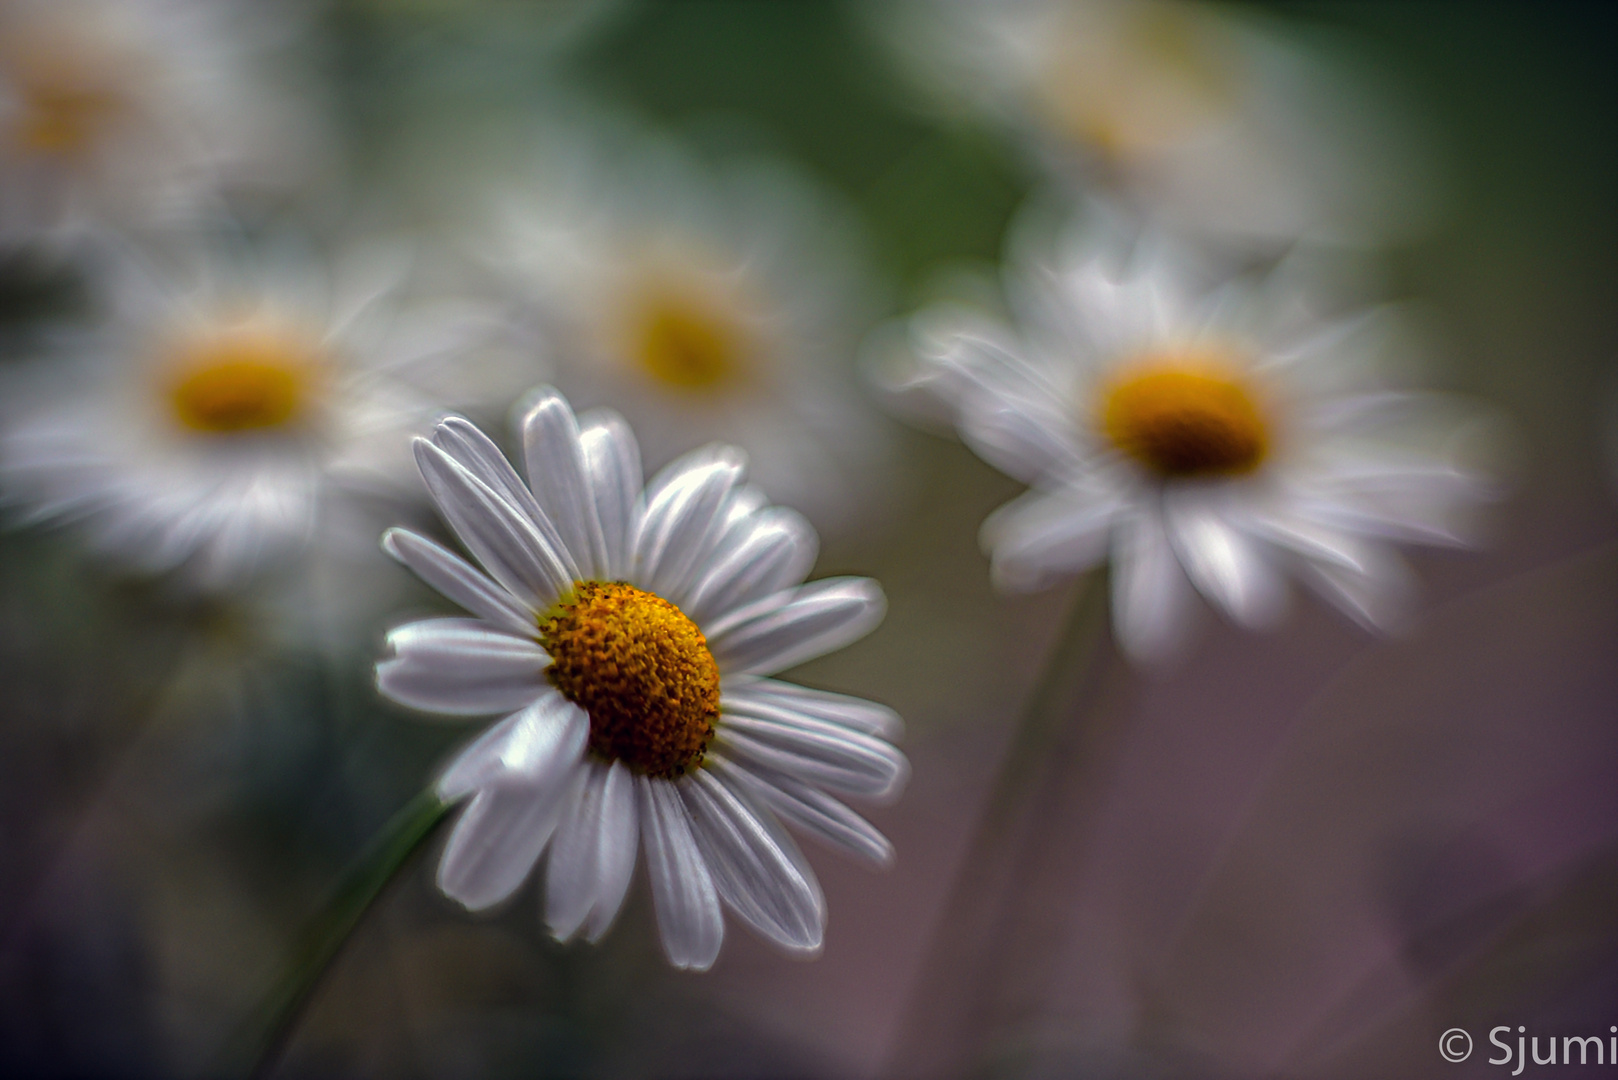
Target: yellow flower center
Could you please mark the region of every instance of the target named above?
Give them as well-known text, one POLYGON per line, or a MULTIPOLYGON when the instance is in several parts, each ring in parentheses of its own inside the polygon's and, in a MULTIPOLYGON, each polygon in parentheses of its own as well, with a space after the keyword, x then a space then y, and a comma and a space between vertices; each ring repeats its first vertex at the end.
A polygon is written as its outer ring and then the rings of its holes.
POLYGON ((14 136, 23 150, 37 154, 71 158, 85 154, 108 125, 130 109, 131 104, 123 85, 129 76, 130 59, 85 41, 51 40, 53 36, 47 29, 26 53, 3 61, 11 68, 19 103, 14 136))
POLYGON ((1129 5, 1105 18, 1074 19, 1058 33, 1063 44, 1035 88, 1036 98, 1054 124, 1110 162, 1124 162, 1186 139, 1228 113, 1239 95, 1238 70, 1211 20, 1200 12, 1181 5, 1142 3, 1129 5))
POLYGON ((319 362, 318 349, 313 343, 286 333, 252 326, 213 334, 181 346, 174 368, 176 375, 170 387, 170 403, 176 418, 186 429, 209 434, 232 434, 284 427, 300 419, 309 407, 319 362))
POLYGON ((683 298, 659 297, 646 304, 640 315, 634 345, 642 369, 659 382, 676 389, 693 391, 709 389, 734 377, 739 372, 744 349, 740 334, 720 314, 683 298))
POLYGON ((28 97, 19 130, 19 139, 24 147, 37 153, 70 156, 84 151, 92 141, 94 134, 122 105, 117 96, 95 87, 60 86, 36 88, 28 97))
POLYGON ((1150 356, 1128 367, 1102 391, 1099 422, 1105 435, 1119 449, 1161 476, 1172 478, 1235 475, 1251 472, 1262 463, 1269 447, 1269 431, 1264 417, 1247 385, 1217 356, 1180 355, 1150 356))
POLYGON ((701 631, 675 604, 622 582, 586 581, 579 584, 539 621, 540 640, 553 659, 546 675, 562 694, 589 713, 591 750, 609 760, 618 760, 652 777, 673 778, 699 765, 713 736, 719 711, 719 670, 701 631))

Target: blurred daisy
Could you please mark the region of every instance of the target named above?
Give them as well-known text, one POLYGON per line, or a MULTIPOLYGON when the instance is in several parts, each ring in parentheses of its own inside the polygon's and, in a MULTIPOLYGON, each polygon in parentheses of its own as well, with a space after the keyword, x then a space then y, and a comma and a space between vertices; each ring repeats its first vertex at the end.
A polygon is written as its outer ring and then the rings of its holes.
POLYGON ((76 523, 104 555, 147 573, 174 571, 191 586, 213 591, 243 584, 256 570, 303 547, 320 524, 327 535, 347 520, 353 496, 407 490, 409 434, 430 424, 434 402, 409 381, 414 372, 466 351, 483 329, 470 309, 404 304, 397 250, 355 248, 332 266, 283 250, 256 262, 208 254, 179 269, 128 257, 113 276, 111 314, 100 329, 61 339, 55 354, 11 382, 0 415, 0 497, 30 520, 76 523))
POLYGON ((477 617, 428 619, 396 629, 376 675, 382 693, 410 707, 452 715, 510 714, 461 751, 437 782, 442 799, 467 800, 439 865, 443 892, 475 911, 498 903, 516 891, 549 847, 543 912, 555 937, 599 939, 618 913, 643 846, 665 950, 676 967, 706 969, 717 956, 723 933, 720 905, 788 951, 813 952, 821 947, 826 908, 816 878, 777 819, 878 865, 891 859, 891 846, 874 828, 824 791, 879 798, 896 793, 909 767, 890 742, 900 725, 892 711, 870 702, 784 683, 767 676, 864 637, 883 616, 884 596, 870 579, 838 578, 800 585, 816 556, 816 536, 805 521, 744 484, 740 452, 720 445, 699 450, 666 467, 642 493, 640 456, 630 428, 613 412, 575 415, 557 392, 544 391, 520 422, 528 485, 487 438, 468 422, 452 417, 416 445, 418 464, 439 509, 488 574, 417 534, 393 529, 383 540, 389 552, 477 617))
POLYGON ((639 434, 651 468, 714 438, 736 444, 748 452, 753 480, 774 498, 792 503, 823 528, 835 527, 854 513, 883 449, 878 422, 854 391, 850 362, 872 300, 852 225, 798 175, 775 165, 738 166, 710 175, 672 145, 592 131, 592 136, 548 135, 544 163, 529 170, 524 188, 504 198, 497 270, 551 344, 557 384, 581 405, 610 404, 624 413, 639 434))
POLYGON ((258 8, 210 0, 7 0, 0 4, 0 242, 13 244, 75 237, 85 229, 105 225, 140 226, 195 217, 224 184, 233 181, 259 186, 292 175, 310 140, 289 100, 246 72, 250 57, 277 29, 258 8))
POLYGON ((1390 389, 1382 370, 1406 342, 1387 311, 1322 321, 1280 271, 1261 285, 1239 283, 1208 290, 1184 253, 1147 235, 1129 249, 1103 226, 1065 242, 1051 260, 1030 261, 1006 286, 1018 322, 1015 329, 966 306, 931 309, 911 321, 913 368, 886 372, 889 387, 943 402, 952 410, 962 436, 982 458, 1033 489, 988 518, 981 533, 999 586, 1030 591, 1110 558, 1116 637, 1137 659, 1160 657, 1178 644, 1193 587, 1236 623, 1251 627, 1271 625, 1283 612, 1286 574, 1298 576, 1365 626, 1386 628, 1398 620, 1409 573, 1390 543, 1463 544, 1470 512, 1490 489, 1482 476, 1457 459, 1467 426, 1457 406, 1431 395, 1390 389))
POLYGON ((1285 239, 1302 236, 1355 241, 1382 238, 1415 222, 1425 207, 1412 153, 1390 112, 1373 107, 1372 86, 1341 76, 1330 53, 1303 47, 1250 13, 1180 0, 951 0, 870 5, 885 33, 921 80, 964 110, 991 117, 1021 135, 1042 165, 1086 188, 1098 184, 1168 226, 1236 239, 1285 239))

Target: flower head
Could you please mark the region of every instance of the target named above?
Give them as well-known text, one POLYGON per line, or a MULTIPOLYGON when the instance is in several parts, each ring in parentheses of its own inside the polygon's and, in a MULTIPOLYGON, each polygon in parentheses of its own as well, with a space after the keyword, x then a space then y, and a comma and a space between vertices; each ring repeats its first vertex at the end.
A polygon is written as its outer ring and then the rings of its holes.
POLYGON ((109 558, 148 573, 174 571, 192 586, 213 591, 243 585, 261 568, 296 552, 356 494, 404 492, 409 466, 408 437, 430 423, 436 404, 412 379, 448 351, 458 355, 484 331, 471 308, 405 303, 394 258, 356 245, 331 262, 283 249, 248 259, 199 247, 161 264, 129 255, 111 278, 112 310, 101 327, 62 338, 0 410, 0 496, 34 520, 76 523, 109 558))
POLYGON ((193 220, 215 210, 214 201, 226 187, 262 189, 301 173, 316 140, 289 94, 252 70, 257 53, 283 32, 265 6, 214 0, 9 0, 0 7, 0 242, 60 242, 104 226, 139 227, 193 220))
POLYGON ((1194 0, 908 0, 869 5, 904 61, 938 96, 1009 129, 1050 174, 1089 190, 1099 186, 1170 227, 1224 240, 1274 242, 1304 235, 1354 241, 1381 239, 1417 221, 1427 202, 1413 151, 1398 134, 1399 112, 1373 107, 1374 85, 1345 75, 1338 57, 1304 46, 1254 14, 1194 0))
POLYGON ((1387 310, 1323 321, 1282 271, 1261 285, 1237 282, 1211 289, 1185 252, 1149 234, 1129 240, 1120 220, 1070 236, 1053 257, 1024 262, 1005 284, 1019 318, 1015 328, 961 306, 925 311, 910 322, 913 368, 883 375, 889 386, 945 405, 965 439, 984 459, 1033 488, 987 520, 981 536, 1000 586, 1031 590, 1110 558, 1117 636, 1136 657, 1158 657, 1178 643, 1191 585, 1234 621, 1249 626, 1271 625, 1283 611, 1286 574, 1299 576, 1365 625, 1385 627, 1397 620, 1408 574, 1389 541, 1461 545, 1469 512, 1490 490, 1482 474, 1457 459, 1458 408, 1432 395, 1390 388, 1381 363, 1399 340, 1397 321, 1387 310))
POLYGON ((826 528, 853 517, 883 448, 879 423, 855 392, 849 362, 872 294, 851 221, 826 195, 783 165, 757 162, 708 168, 674 145, 634 133, 614 138, 608 121, 589 132, 542 135, 543 158, 505 198, 491 268, 556 358, 555 383, 581 405, 612 403, 633 424, 652 468, 712 438, 731 442, 748 452, 754 482, 826 528))
POLYGON ((882 593, 869 579, 843 578, 801 584, 815 557, 815 534, 797 513, 772 505, 744 482, 739 452, 716 445, 670 463, 643 491, 638 445, 622 419, 605 410, 576 418, 564 398, 542 391, 521 421, 526 483, 480 430, 455 417, 415 444, 422 474, 441 512, 483 570, 413 532, 392 530, 385 549, 475 617, 421 620, 395 629, 376 675, 381 692, 402 704, 449 715, 509 714, 459 753, 437 781, 442 798, 466 801, 438 869, 440 888, 471 909, 487 908, 513 894, 545 855, 545 919, 558 939, 604 935, 622 904, 640 849, 644 849, 665 950, 675 966, 702 969, 713 963, 722 939, 721 903, 766 938, 792 951, 814 952, 821 944, 826 910, 816 879, 779 820, 858 857, 883 864, 892 850, 875 829, 826 792, 881 798, 896 793, 908 770, 892 743, 899 719, 881 705, 774 680, 771 674, 846 645, 872 630, 884 612, 882 593))

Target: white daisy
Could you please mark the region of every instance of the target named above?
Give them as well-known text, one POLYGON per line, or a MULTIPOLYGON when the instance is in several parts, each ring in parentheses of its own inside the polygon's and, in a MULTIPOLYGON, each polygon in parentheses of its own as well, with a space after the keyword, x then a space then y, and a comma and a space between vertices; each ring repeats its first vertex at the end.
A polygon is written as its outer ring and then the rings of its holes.
POLYGON ((1169 226, 1232 239, 1281 239, 1307 235, 1336 240, 1375 239, 1406 228, 1424 213, 1426 199, 1410 141, 1398 132, 1399 113, 1373 105, 1373 85, 1346 76, 1337 56, 1290 39, 1253 12, 1180 0, 930 0, 870 5, 907 66, 942 98, 1018 133, 1042 166, 1086 188, 1098 184, 1169 226))
POLYGON ((147 573, 174 571, 189 585, 211 591, 241 585, 261 566, 300 549, 318 526, 338 524, 350 495, 407 490, 410 433, 425 429, 435 411, 431 398, 411 385, 409 377, 465 350, 485 329, 474 308, 402 303, 398 250, 355 247, 330 266, 305 254, 280 251, 253 261, 192 250, 182 265, 159 265, 129 256, 111 277, 111 313, 100 328, 61 338, 41 362, 12 377, 0 416, 0 498, 31 520, 74 522, 105 555, 147 573))
POLYGON ((754 162, 709 171, 673 144, 617 131, 605 120, 588 131, 541 134, 541 158, 503 199, 493 268, 548 342, 556 367, 553 380, 580 406, 609 404, 622 411, 638 433, 650 468, 716 438, 742 447, 749 456, 751 476, 772 498, 793 504, 824 529, 837 527, 855 512, 884 450, 880 424, 855 391, 850 362, 871 310, 872 291, 851 220, 802 177, 781 165, 754 162))
POLYGON ((451 715, 509 714, 459 753, 436 783, 441 798, 466 802, 445 849, 437 880, 445 893, 474 911, 497 904, 518 889, 548 847, 543 915, 555 937, 599 939, 616 917, 643 846, 665 951, 677 967, 703 969, 713 964, 722 940, 721 903, 766 938, 793 952, 814 952, 821 947, 826 908, 816 878, 777 819, 878 865, 892 858, 886 838, 825 791, 875 798, 895 795, 907 775, 907 761, 890 743, 899 730, 898 716, 878 704, 777 681, 766 676, 846 645, 872 630, 884 613, 883 593, 870 579, 839 578, 801 584, 816 555, 816 537, 804 519, 743 484, 743 460, 735 448, 713 445, 670 464, 642 491, 641 458, 630 428, 613 412, 574 415, 563 397, 547 389, 521 420, 527 485, 480 430, 454 417, 415 445, 425 484, 454 531, 488 575, 428 539, 397 529, 385 535, 385 549, 476 617, 431 619, 401 626, 388 637, 392 656, 377 666, 382 693, 414 708, 451 715))
POLYGON ((228 0, 8 0, 0 6, 0 242, 64 241, 100 225, 143 226, 192 218, 226 185, 237 181, 255 188, 295 177, 313 143, 291 96, 250 71, 254 55, 284 30, 260 8, 228 0))
POLYGON ((1145 236, 1129 252, 1105 225, 1066 239, 1058 252, 1006 281, 1017 328, 963 306, 926 311, 911 321, 911 370, 886 374, 889 385, 947 403, 964 439, 987 461, 1033 489, 988 518, 981 534, 998 584, 1012 590, 1031 590, 1110 558, 1116 634, 1137 658, 1161 657, 1178 642, 1192 587, 1241 626, 1269 626, 1281 614, 1286 593, 1283 574, 1296 574, 1364 625, 1385 628, 1397 620, 1409 573, 1388 541, 1460 545, 1467 532, 1469 513, 1489 491, 1482 474, 1459 461, 1465 411, 1433 395, 1389 389, 1384 366, 1403 345, 1398 320, 1385 310, 1323 322, 1280 270, 1265 282, 1206 289, 1183 252, 1145 236))

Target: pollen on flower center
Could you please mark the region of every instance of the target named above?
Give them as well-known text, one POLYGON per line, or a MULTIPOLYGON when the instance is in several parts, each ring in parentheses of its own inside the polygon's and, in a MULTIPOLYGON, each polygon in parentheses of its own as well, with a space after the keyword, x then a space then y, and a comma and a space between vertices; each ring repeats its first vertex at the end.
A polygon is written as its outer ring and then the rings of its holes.
POLYGON ((703 390, 724 382, 734 376, 740 367, 741 343, 734 329, 715 313, 676 298, 659 298, 648 304, 640 316, 636 341, 637 357, 643 369, 659 382, 681 390, 703 390))
POLYGON ((1103 433, 1116 447, 1160 475, 1171 478, 1245 474, 1257 468, 1265 458, 1269 443, 1268 426, 1248 387, 1214 356, 1174 355, 1150 357, 1127 368, 1102 391, 1100 417, 1103 433))
POLYGON ((226 434, 277 428, 293 423, 308 409, 319 356, 313 345, 290 335, 253 328, 241 328, 188 343, 179 350, 169 394, 173 413, 182 426, 201 433, 226 434))
POLYGON ((606 759, 619 760, 647 775, 666 778, 678 776, 700 763, 713 736, 719 711, 719 670, 701 631, 678 607, 666 600, 622 582, 583 581, 539 621, 540 640, 553 659, 547 678, 569 699, 589 713, 591 750, 606 759))

